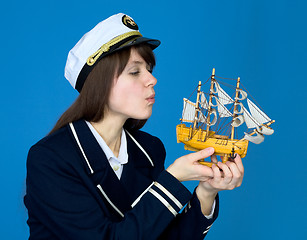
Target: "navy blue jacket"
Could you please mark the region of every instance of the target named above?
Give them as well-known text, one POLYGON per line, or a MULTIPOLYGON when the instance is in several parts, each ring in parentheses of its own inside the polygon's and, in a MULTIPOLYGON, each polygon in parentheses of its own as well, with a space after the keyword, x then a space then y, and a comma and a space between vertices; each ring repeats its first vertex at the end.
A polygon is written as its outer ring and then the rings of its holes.
POLYGON ((85 122, 81 120, 63 127, 32 146, 29 152, 27 162, 27 187, 24 201, 29 214, 28 224, 30 228, 30 240, 43 239, 67 239, 78 240, 127 239, 131 240, 170 239, 203 239, 218 214, 218 198, 213 218, 209 220, 201 213, 200 205, 195 193, 191 194, 181 183, 164 169, 165 151, 163 144, 159 139, 141 131, 136 131, 127 134, 127 149, 129 158, 128 163, 124 165, 123 173, 119 181, 101 148, 85 122), (186 208, 180 214, 179 211, 187 204, 186 208))

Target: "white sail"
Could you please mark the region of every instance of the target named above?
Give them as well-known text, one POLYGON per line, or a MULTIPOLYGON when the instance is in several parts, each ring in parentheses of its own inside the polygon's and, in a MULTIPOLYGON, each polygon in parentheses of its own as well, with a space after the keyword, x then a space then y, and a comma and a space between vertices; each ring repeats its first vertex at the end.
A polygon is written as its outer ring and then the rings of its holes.
POLYGON ((248 94, 244 91, 240 89, 238 90, 240 94, 239 93, 239 97, 235 98, 238 100, 242 100, 246 99, 248 94))
POLYGON ((239 103, 235 103, 235 108, 234 113, 237 114, 242 114, 244 111, 244 107, 242 103, 240 101, 239 103), (240 106, 239 108, 237 107, 240 106))
POLYGON ((205 95, 202 91, 201 93, 201 103, 200 103, 202 108, 204 109, 208 109, 208 103, 206 99, 205 95))
POLYGON ((184 100, 184 104, 182 116, 182 121, 185 122, 189 122, 194 121, 195 115, 195 104, 187 99, 186 98, 182 99, 184 100))
POLYGON ((243 107, 242 110, 243 108, 243 114, 245 122, 248 128, 255 128, 259 127, 260 124, 259 124, 255 118, 253 118, 253 116, 249 113, 247 109, 243 107))
POLYGON ((243 115, 238 115, 238 116, 234 118, 231 124, 233 127, 237 127, 244 123, 244 120, 243 115))
POLYGON ((202 113, 204 112, 200 112, 199 118, 199 122, 206 123, 206 116, 202 113))
POLYGON ((248 98, 247 101, 250 111, 252 115, 257 121, 258 122, 261 124, 271 121, 271 119, 262 111, 250 100, 248 98))
POLYGON ((210 126, 212 126, 216 124, 217 120, 217 114, 216 109, 212 109, 211 113, 210 114, 210 115, 214 115, 214 117, 212 121, 208 123, 206 123, 210 126))
POLYGON ((216 96, 212 96, 212 100, 215 99, 216 104, 213 103, 213 101, 209 102, 209 105, 212 107, 217 107, 218 105, 217 101, 218 103, 218 98, 216 96))
POLYGON ((229 104, 234 102, 234 101, 220 86, 216 81, 215 83, 216 91, 218 95, 219 99, 219 100, 221 103, 222 104, 229 104))
POLYGON ((216 98, 217 104, 218 109, 219 117, 223 118, 224 117, 231 117, 232 115, 232 113, 225 107, 223 103, 222 104, 218 98, 216 98))
POLYGON ((275 131, 271 128, 269 128, 265 126, 261 126, 260 129, 257 130, 262 134, 268 135, 272 135, 274 132, 275 131))
POLYGON ((208 123, 207 122, 207 117, 201 112, 200 111, 199 122, 200 122, 204 123, 210 126, 216 125, 215 124, 217 121, 217 114, 216 109, 212 109, 211 114, 209 115, 214 115, 212 121, 208 123))
POLYGON ((217 85, 218 87, 218 83, 215 81, 214 83, 215 89, 213 88, 214 89, 210 89, 210 93, 217 93, 218 92, 217 88, 218 89, 217 85))
POLYGON ((244 139, 245 139, 256 144, 259 144, 263 142, 264 140, 264 136, 261 134, 257 132, 256 131, 256 136, 252 136, 246 133, 245 134, 244 139))

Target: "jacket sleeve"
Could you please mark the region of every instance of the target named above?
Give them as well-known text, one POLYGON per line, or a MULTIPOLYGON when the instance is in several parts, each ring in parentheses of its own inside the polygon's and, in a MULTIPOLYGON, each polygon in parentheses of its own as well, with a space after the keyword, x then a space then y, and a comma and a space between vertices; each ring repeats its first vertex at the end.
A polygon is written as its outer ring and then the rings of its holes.
MULTIPOLYGON (((218 194, 215 200, 215 207, 214 212, 212 218, 208 219, 202 214, 201 209, 200 203, 196 195, 195 190, 190 200, 185 207, 180 206, 181 210, 171 222, 159 237, 158 240, 170 240, 168 239, 184 240, 188 239, 199 240, 204 239, 211 227, 214 222, 218 216, 219 208, 219 201, 218 194)), ((154 137, 153 143, 149 148, 145 149, 152 154, 155 161, 156 167, 158 172, 164 171, 164 161, 166 154, 165 149, 163 144, 159 138, 154 137), (154 156, 153 152, 157 153, 163 153, 158 156, 154 156), (163 159, 163 161, 160 160, 163 159)), ((170 185, 182 184, 176 179, 172 175, 168 174, 168 181, 172 182, 174 183, 170 185)), ((168 196, 163 196, 162 191, 157 191, 161 189, 158 189, 154 184, 153 189, 160 193, 166 200, 168 196)), ((167 184, 163 182, 164 185, 167 184)))
POLYGON ((126 213, 122 221, 116 222, 110 220, 106 215, 105 211, 98 203, 99 200, 89 191, 88 186, 90 184, 90 179, 80 177, 79 173, 71 162, 64 159, 52 150, 42 144, 36 145, 30 149, 27 162, 27 192, 24 200, 29 213, 30 239, 68 239, 78 240, 89 239, 93 240, 112 239, 144 239, 148 240, 153 239, 157 239, 177 215, 180 210, 191 198, 191 193, 178 181, 166 171, 162 171, 158 178, 152 186, 132 209, 126 213))
MULTIPOLYGON (((202 214, 201 209, 200 203, 198 199, 195 190, 190 200, 186 205, 184 209, 182 206, 180 213, 176 215, 176 216, 167 227, 162 234, 158 239, 161 240, 166 240, 170 239, 183 240, 189 239, 198 240, 204 239, 211 227, 214 221, 217 219, 219 210, 219 199, 218 194, 215 200, 215 207, 214 212, 212 218, 208 219, 202 214)), ((154 145, 155 149, 162 149, 156 152, 162 152, 164 155, 157 158, 155 163, 158 163, 158 159, 165 159, 166 154, 164 146, 160 139, 155 137, 155 143, 154 145)), ((161 164, 157 164, 158 171, 164 171, 164 160, 161 164)), ((175 182, 179 182, 178 180, 169 174, 171 179, 175 182)), ((153 152, 153 149, 148 149, 149 152, 153 152)))
POLYGON ((215 207, 212 219, 208 219, 202 214, 201 210, 200 203, 196 195, 195 190, 191 199, 185 207, 181 213, 179 213, 176 217, 166 229, 163 234, 159 238, 159 240, 175 239, 180 240, 191 239, 195 240, 199 240, 204 239, 217 217, 218 217, 219 201, 218 195, 217 194, 215 207))

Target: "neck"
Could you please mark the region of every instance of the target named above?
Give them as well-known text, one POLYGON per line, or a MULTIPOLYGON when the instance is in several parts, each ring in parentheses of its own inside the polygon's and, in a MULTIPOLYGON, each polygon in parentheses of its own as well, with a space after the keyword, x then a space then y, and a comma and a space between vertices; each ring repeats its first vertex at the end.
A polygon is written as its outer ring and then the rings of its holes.
POLYGON ((123 126, 126 120, 122 119, 118 119, 114 117, 105 116, 102 120, 101 120, 97 122, 91 122, 92 125, 102 138, 117 158, 118 156, 121 143, 121 137, 123 126))

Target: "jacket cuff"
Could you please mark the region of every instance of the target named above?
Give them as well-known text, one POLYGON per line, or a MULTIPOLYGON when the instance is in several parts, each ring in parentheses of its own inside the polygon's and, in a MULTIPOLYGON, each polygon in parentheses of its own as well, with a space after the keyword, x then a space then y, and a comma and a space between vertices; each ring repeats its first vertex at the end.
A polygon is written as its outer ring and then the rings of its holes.
POLYGON ((197 219, 197 224, 199 228, 199 229, 203 229, 202 233, 204 237, 210 229, 214 221, 217 219, 219 210, 219 198, 218 193, 215 199, 215 206, 212 218, 208 218, 204 215, 202 214, 201 210, 201 206, 195 191, 194 190, 193 196, 189 203, 187 205, 183 212, 185 214, 193 216, 194 219, 197 219))
POLYGON ((190 192, 184 185, 168 172, 165 169, 159 176, 149 191, 150 192, 156 197, 172 212, 174 216, 176 216, 186 203, 191 199, 192 195, 190 192))

